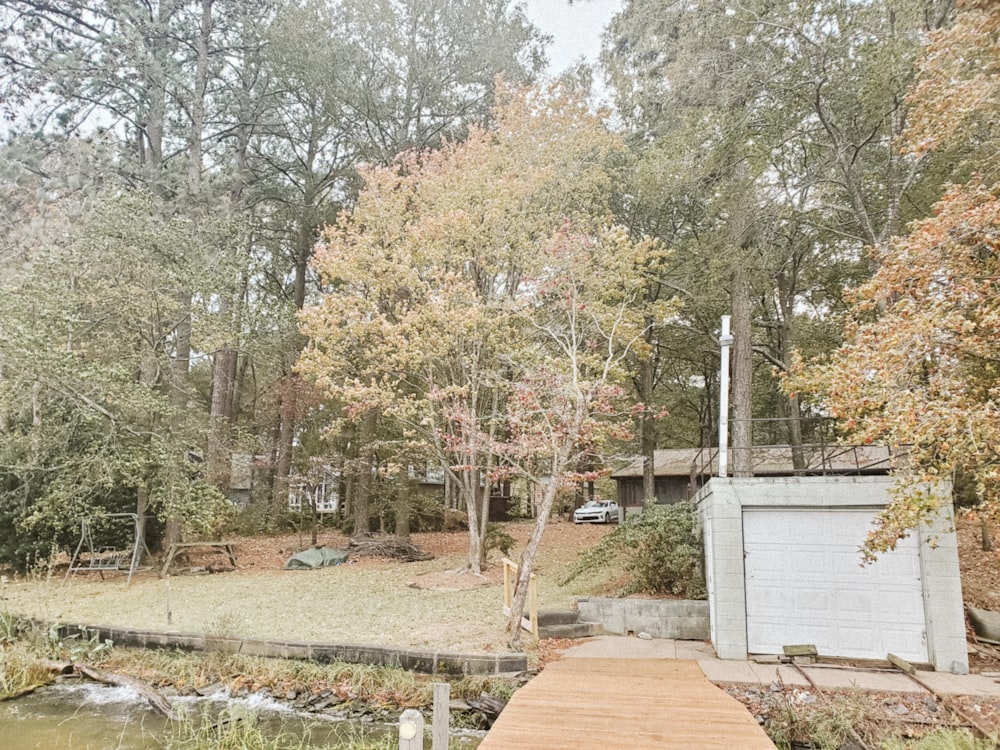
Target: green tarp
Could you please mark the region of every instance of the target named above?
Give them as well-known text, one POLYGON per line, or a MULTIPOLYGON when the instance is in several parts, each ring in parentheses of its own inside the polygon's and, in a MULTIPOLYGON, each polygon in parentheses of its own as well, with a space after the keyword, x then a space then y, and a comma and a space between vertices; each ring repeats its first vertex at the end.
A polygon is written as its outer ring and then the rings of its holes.
POLYGON ((296 570, 313 569, 332 565, 336 565, 346 562, 348 558, 348 552, 328 548, 324 546, 311 548, 298 553, 290 558, 284 566, 286 570, 296 570))

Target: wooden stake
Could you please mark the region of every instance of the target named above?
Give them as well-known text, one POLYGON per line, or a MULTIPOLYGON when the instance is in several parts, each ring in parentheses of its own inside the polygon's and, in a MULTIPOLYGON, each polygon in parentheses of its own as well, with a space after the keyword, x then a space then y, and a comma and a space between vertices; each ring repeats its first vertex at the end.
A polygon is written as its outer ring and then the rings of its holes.
POLYGON ((448 750, 450 715, 449 709, 450 699, 450 683, 433 683, 432 750, 448 750))

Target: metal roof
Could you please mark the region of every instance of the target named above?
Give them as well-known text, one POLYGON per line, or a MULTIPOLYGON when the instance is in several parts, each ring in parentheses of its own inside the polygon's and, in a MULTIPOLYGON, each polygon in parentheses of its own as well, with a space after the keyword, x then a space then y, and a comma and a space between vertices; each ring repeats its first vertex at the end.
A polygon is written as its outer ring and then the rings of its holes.
MULTIPOLYGON (((802 447, 805 468, 796 470, 793 464, 791 447, 786 445, 772 446, 755 446, 751 449, 751 465, 755 476, 790 476, 798 474, 887 474, 902 453, 898 451, 894 453, 887 445, 828 445, 810 444, 802 447)), ((654 475, 658 477, 689 477, 694 463, 698 463, 697 474, 716 474, 718 469, 717 449, 682 448, 678 449, 659 449, 654 452, 654 475)), ((643 457, 637 457, 627 466, 613 473, 611 478, 622 479, 642 476, 643 457)), ((731 468, 735 457, 734 449, 729 449, 729 464, 731 468)))

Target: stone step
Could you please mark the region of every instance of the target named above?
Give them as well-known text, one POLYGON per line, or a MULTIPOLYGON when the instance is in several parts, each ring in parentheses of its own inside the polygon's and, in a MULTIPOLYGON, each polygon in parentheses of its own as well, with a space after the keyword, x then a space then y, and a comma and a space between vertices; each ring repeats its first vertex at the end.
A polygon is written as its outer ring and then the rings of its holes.
POLYGON ((570 639, 590 637, 604 634, 604 627, 597 623, 581 622, 570 624, 563 624, 543 626, 539 626, 539 639, 554 638, 565 638, 570 639))
POLYGON ((540 609, 538 612, 538 618, 539 626, 573 624, 579 621, 579 611, 575 609, 540 609))

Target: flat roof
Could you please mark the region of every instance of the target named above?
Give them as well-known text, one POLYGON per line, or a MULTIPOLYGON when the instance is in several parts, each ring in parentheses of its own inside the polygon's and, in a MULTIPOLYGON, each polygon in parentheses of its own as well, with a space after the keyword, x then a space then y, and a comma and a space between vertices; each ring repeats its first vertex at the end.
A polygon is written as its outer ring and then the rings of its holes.
MULTIPOLYGON (((810 444, 801 447, 805 466, 797 471, 793 465, 792 448, 786 445, 772 446, 755 446, 751 449, 751 464, 755 475, 783 476, 804 473, 827 473, 848 474, 852 473, 885 474, 893 468, 896 460, 906 451, 893 451, 885 445, 830 445, 810 444)), ((699 474, 716 474, 718 469, 717 449, 681 448, 677 449, 657 449, 654 453, 654 475, 658 477, 690 476, 694 462, 699 461, 699 474)), ((610 475, 616 479, 642 477, 643 459, 637 456, 630 464, 610 475)), ((729 448, 729 466, 733 466, 734 450, 729 448)))

